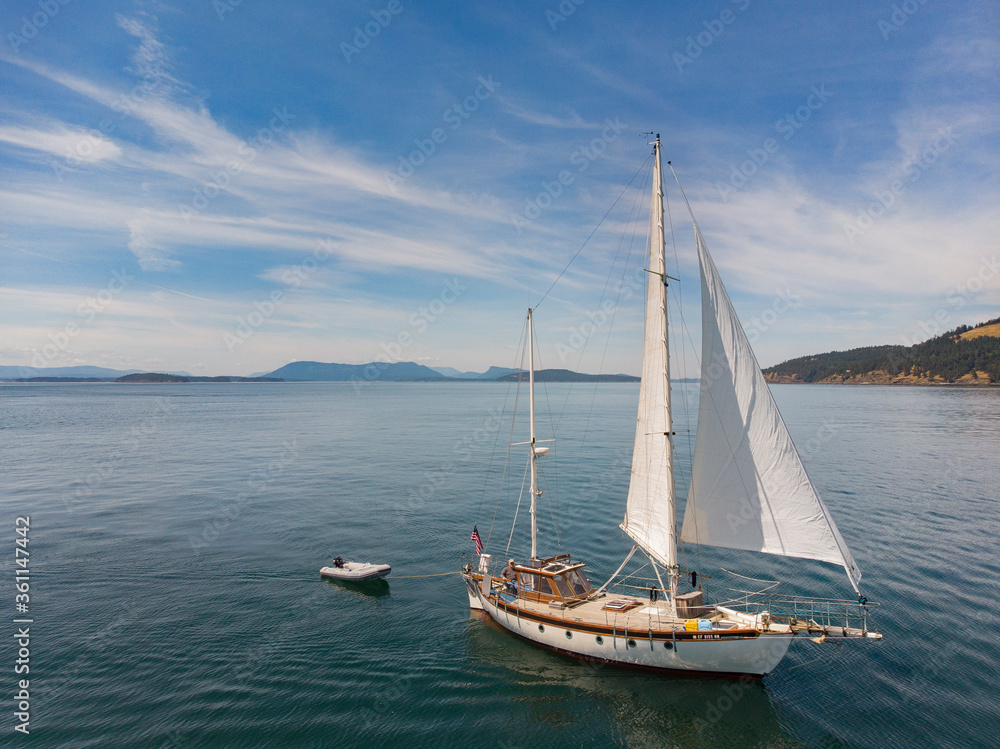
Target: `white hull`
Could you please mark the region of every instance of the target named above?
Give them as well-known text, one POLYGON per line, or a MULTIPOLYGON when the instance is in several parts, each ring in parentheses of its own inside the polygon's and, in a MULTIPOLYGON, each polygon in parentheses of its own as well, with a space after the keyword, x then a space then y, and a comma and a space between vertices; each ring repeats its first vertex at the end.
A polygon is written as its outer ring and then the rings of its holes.
POLYGON ((483 606, 478 595, 469 590, 468 592, 470 609, 475 610, 484 610, 483 606))
POLYGON ((350 582, 362 582, 382 578, 391 573, 391 566, 386 564, 381 565, 366 563, 346 562, 343 567, 324 567, 320 569, 320 573, 323 577, 350 582))
POLYGON ((568 619, 558 619, 559 613, 546 616, 513 607, 500 608, 491 598, 485 598, 474 580, 467 579, 470 602, 475 598, 477 608, 484 610, 496 623, 515 634, 540 645, 576 656, 631 666, 691 673, 762 676, 771 672, 785 656, 793 636, 789 633, 754 633, 750 635, 733 635, 723 632, 677 632, 674 636, 651 635, 648 630, 628 632, 622 628, 605 633, 568 619))

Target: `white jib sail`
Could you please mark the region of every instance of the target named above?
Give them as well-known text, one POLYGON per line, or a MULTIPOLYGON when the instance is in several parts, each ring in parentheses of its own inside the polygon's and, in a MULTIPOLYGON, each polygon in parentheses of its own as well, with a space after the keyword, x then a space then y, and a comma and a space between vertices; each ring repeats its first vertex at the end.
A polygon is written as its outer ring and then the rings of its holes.
POLYGON ((676 564, 676 512, 672 466, 669 367, 667 351, 667 323, 665 311, 666 289, 664 272, 662 186, 657 142, 657 157, 654 163, 647 292, 646 299, 644 347, 637 421, 630 481, 625 518, 621 526, 645 552, 669 569, 676 564))
POLYGON ((697 434, 690 487, 681 535, 682 541, 819 560, 844 566, 856 591, 861 575, 830 514, 808 478, 698 228, 695 229, 701 269, 702 303, 702 350, 700 399, 697 434))

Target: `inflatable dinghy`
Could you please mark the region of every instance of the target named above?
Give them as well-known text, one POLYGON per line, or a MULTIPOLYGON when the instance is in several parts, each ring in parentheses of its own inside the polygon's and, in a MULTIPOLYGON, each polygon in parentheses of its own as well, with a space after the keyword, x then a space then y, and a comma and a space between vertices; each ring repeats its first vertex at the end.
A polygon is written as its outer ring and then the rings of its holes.
POLYGON ((382 578, 391 573, 391 566, 387 564, 379 564, 352 562, 343 562, 338 557, 331 566, 327 566, 320 569, 320 574, 325 577, 344 581, 361 582, 382 578))

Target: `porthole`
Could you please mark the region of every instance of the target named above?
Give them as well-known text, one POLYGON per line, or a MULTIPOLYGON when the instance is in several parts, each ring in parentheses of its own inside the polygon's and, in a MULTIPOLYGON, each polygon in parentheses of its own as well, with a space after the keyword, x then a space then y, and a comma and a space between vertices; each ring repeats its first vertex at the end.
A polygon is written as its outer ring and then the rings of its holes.
POLYGON ((604 641, 603 637, 601 636, 596 636, 596 641, 598 645, 603 645, 604 641))
POLYGON ((568 630, 565 633, 567 639, 571 639, 573 635, 572 631, 568 630))
POLYGON ((539 623, 538 628, 539 632, 544 632, 544 625, 540 624, 539 623))
POLYGON ((636 647, 636 641, 633 639, 629 639, 628 642, 628 647, 632 648, 636 647))
POLYGON ((671 641, 667 641, 663 644, 667 650, 672 650, 673 648, 673 644, 671 641))

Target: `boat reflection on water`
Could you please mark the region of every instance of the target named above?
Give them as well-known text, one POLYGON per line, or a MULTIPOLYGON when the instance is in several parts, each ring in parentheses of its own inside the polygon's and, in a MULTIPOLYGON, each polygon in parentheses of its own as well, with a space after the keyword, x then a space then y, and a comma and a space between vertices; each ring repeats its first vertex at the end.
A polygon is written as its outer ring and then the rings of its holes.
MULTIPOLYGON (((514 700, 527 712, 519 722, 527 739, 539 724, 563 725, 582 722, 594 727, 594 735, 608 735, 598 725, 604 723, 623 745, 642 747, 732 745, 778 749, 802 746, 801 741, 783 728, 765 682, 748 677, 726 678, 700 675, 680 678, 610 663, 591 661, 541 648, 516 638, 481 612, 472 612, 467 633, 469 657, 474 668, 492 671, 494 677, 511 685, 514 700)), ((511 740, 520 740, 513 726, 511 740)))
POLYGON ((344 590, 362 597, 373 598, 378 598, 390 595, 390 587, 388 582, 384 579, 376 579, 362 582, 350 581, 321 577, 322 582, 327 585, 344 590))

